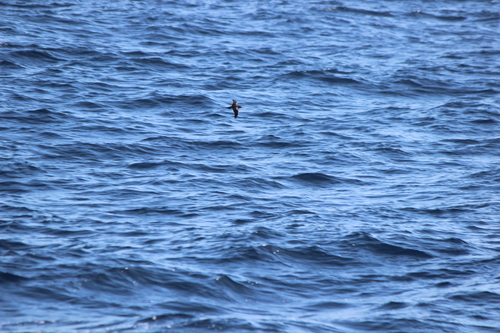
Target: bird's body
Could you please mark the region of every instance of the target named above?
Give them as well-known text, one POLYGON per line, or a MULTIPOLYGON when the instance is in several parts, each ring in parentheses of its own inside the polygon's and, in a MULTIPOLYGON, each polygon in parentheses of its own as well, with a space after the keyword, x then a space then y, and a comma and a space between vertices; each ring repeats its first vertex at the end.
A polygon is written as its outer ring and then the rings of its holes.
POLYGON ((234 118, 237 118, 239 113, 238 109, 243 107, 239 105, 238 105, 236 100, 232 100, 232 105, 228 107, 225 108, 230 109, 232 109, 234 113, 234 118))

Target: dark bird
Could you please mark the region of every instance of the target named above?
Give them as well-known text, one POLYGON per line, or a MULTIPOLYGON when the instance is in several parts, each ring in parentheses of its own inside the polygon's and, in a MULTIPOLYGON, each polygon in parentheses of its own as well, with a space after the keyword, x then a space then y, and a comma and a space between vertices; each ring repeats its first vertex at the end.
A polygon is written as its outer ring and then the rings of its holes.
POLYGON ((239 111, 237 110, 240 108, 242 108, 242 106, 238 105, 236 100, 232 100, 232 105, 228 107, 225 108, 230 109, 232 109, 234 113, 234 118, 237 118, 238 116, 239 111))

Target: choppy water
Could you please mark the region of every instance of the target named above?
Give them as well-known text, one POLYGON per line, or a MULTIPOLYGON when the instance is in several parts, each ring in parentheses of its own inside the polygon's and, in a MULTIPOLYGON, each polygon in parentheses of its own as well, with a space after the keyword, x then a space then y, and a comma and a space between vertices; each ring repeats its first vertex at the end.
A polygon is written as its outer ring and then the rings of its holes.
POLYGON ((130 332, 500 332, 500 93, 499 1, 489 1, 155 1, 6 1, 0 2, 0 190, 0 330, 7 332, 125 331, 130 332), (227 108, 234 98, 243 106, 237 120, 227 108))

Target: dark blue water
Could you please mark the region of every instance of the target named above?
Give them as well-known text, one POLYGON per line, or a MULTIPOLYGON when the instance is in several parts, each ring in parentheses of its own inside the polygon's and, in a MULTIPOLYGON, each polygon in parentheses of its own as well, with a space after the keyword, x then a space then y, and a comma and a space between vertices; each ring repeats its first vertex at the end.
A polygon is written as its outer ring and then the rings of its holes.
POLYGON ((500 1, 208 1, 22 1, 8 0, 0 3, 0 330, 4 332, 451 332, 500 332, 500 1), (227 108, 233 98, 243 106, 236 120, 227 108))

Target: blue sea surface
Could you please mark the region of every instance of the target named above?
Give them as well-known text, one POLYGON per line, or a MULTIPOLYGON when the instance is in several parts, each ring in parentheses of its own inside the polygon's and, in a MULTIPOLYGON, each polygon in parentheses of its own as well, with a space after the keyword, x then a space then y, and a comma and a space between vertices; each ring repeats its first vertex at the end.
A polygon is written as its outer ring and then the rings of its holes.
POLYGON ((316 332, 357 333, 500 332, 500 4, 499 0, 439 1, 252 0, 34 1, 8 0, 0 2, 0 332, 316 332), (243 106, 237 119, 228 107, 233 99, 243 106))

